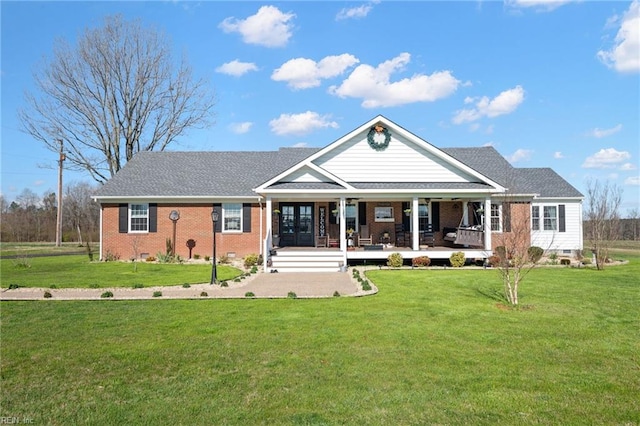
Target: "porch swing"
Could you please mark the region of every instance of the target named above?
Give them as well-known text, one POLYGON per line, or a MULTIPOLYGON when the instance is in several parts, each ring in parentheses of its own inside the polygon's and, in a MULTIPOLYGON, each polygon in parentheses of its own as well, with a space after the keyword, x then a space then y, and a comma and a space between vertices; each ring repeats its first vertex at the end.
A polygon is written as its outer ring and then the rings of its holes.
POLYGON ((458 245, 478 246, 482 247, 484 244, 483 216, 479 215, 483 210, 481 209, 474 209, 474 214, 475 222, 480 224, 471 226, 467 225, 463 225, 464 215, 462 215, 459 224, 457 228, 445 228, 443 239, 458 245))

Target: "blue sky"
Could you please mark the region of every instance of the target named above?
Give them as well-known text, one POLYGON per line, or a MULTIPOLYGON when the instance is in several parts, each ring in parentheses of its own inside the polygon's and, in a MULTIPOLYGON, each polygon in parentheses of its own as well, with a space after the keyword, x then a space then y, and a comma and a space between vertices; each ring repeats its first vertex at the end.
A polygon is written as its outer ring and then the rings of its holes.
MULTIPOLYGON (((57 188, 56 156, 20 130, 15 111, 24 105, 23 91, 34 91, 32 71, 44 58, 51 57, 54 39, 60 36, 72 42, 86 28, 102 25, 104 17, 118 13, 165 31, 172 41, 174 56, 186 55, 197 76, 209 79, 217 95, 216 124, 210 129, 188 132, 170 150, 274 150, 284 146, 324 147, 380 113, 437 147, 466 147, 492 145, 516 167, 551 167, 585 194, 587 179, 607 180, 623 188, 622 214, 640 207, 639 147, 640 143, 640 2, 617 2, 510 0, 506 1, 414 2, 383 1, 363 2, 321 1, 248 2, 186 1, 148 2, 1 2, 2 194, 10 202, 27 187, 40 196, 57 188)), ((64 183, 90 181, 89 175, 65 170, 64 183)))

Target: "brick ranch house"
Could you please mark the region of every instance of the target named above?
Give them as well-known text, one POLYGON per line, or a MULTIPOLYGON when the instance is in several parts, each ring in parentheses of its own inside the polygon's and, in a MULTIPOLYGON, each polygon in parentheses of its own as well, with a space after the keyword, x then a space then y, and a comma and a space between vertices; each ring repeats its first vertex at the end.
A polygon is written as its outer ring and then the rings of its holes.
POLYGON ((384 260, 392 252, 399 252, 406 259, 427 255, 432 259, 448 259, 453 251, 463 251, 468 259, 487 259, 505 238, 515 232, 515 223, 527 223, 523 243, 570 256, 582 251, 582 194, 550 168, 514 168, 492 147, 438 148, 382 116, 378 116, 323 148, 282 148, 277 151, 249 152, 140 152, 120 171, 99 189, 94 198, 101 205, 100 228, 100 257, 112 254, 124 259, 143 258, 166 252, 166 240, 173 239, 174 223, 170 218, 171 211, 180 212, 175 227, 176 254, 188 259, 189 254, 211 255, 213 244, 212 210, 220 213, 216 228, 216 254, 239 258, 252 254, 262 254, 264 271, 337 271, 350 262, 384 260), (191 249, 186 244, 190 240, 196 243, 191 249))

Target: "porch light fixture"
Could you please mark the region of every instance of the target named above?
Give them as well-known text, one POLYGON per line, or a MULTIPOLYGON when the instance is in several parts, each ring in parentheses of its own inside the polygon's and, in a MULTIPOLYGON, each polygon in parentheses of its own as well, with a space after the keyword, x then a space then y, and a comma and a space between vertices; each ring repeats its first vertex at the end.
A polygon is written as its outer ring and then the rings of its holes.
POLYGON ((178 210, 172 210, 169 215, 170 220, 173 222, 173 235, 171 251, 171 255, 175 257, 176 239, 176 228, 177 222, 180 218, 180 214, 178 210))
POLYGON ((213 233, 213 252, 212 267, 212 271, 210 283, 212 285, 217 283, 216 255, 216 225, 219 219, 219 214, 217 211, 213 210, 211 214, 213 233))

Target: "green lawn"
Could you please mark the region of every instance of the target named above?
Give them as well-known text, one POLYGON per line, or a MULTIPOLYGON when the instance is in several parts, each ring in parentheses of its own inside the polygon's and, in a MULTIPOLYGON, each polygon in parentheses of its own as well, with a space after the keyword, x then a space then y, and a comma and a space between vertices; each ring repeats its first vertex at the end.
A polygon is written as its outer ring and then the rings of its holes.
POLYGON ((367 273, 379 289, 378 295, 359 298, 289 299, 1 302, 1 416, 32 418, 34 424, 318 424, 452 424, 506 425, 523 424, 559 424, 640 425, 640 256, 635 255, 627 266, 608 267, 605 271, 563 268, 535 269, 521 286, 522 310, 503 310, 495 294, 501 289, 496 270, 378 270, 367 273))
MULTIPOLYGON (((210 263, 192 264, 163 264, 147 262, 89 262, 87 255, 73 255, 69 256, 31 257, 26 260, 30 267, 22 267, 18 266, 24 259, 0 259, 0 284, 1 288, 7 288, 12 284, 17 284, 22 287, 88 288, 131 287, 137 284, 142 284, 146 287, 201 283, 206 283, 210 281, 212 267, 210 263)), ((227 265, 217 265, 217 276, 220 281, 229 280, 241 274, 240 270, 227 265)))

